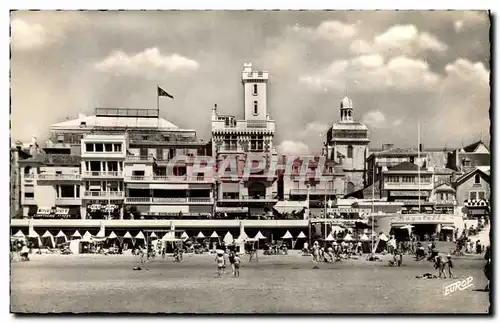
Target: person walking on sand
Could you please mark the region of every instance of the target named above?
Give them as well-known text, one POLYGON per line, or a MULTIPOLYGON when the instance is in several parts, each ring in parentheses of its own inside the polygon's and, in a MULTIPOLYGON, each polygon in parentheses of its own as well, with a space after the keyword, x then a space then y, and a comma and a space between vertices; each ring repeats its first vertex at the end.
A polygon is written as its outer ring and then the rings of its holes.
POLYGON ((234 277, 239 277, 239 270, 241 262, 241 258, 237 255, 235 255, 234 260, 234 277))
POLYGON ((235 258, 236 256, 234 252, 230 250, 228 258, 231 266, 232 272, 233 277, 235 274, 235 258))
POLYGON ((438 277, 441 278, 447 278, 444 269, 444 261, 441 256, 440 257, 439 255, 435 257, 435 262, 434 266, 438 271, 438 277))
POLYGON ((448 273, 448 275, 451 279, 452 278, 454 277, 452 271, 453 265, 451 257, 450 253, 449 255, 448 253, 446 261, 444 265, 448 273))
POLYGON ((217 266, 218 279, 219 277, 220 279, 222 275, 224 270, 225 263, 224 254, 220 253, 218 254, 217 254, 215 259, 217 266))

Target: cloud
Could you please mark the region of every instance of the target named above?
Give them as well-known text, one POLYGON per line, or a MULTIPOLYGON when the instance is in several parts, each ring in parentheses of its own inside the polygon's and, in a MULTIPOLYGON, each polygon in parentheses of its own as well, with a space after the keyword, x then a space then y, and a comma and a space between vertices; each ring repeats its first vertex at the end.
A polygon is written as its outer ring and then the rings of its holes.
POLYGON ((378 128, 386 125, 386 119, 384 115, 381 111, 377 110, 373 110, 375 111, 370 111, 363 115, 362 122, 372 127, 378 128))
POLYGON ((459 19, 453 22, 455 31, 459 33, 468 28, 479 25, 487 23, 489 19, 487 11, 463 11, 459 19))
POLYGON ((418 91, 431 89, 439 82, 439 76, 430 70, 428 63, 421 60, 411 58, 404 56, 399 56, 391 59, 385 62, 382 56, 376 54, 371 55, 364 55, 353 58, 349 60, 334 61, 331 65, 311 75, 306 75, 299 78, 300 82, 314 89, 328 89, 341 90, 345 88, 345 82, 349 79, 356 83, 358 88, 362 90, 379 91, 394 89, 401 91, 418 90, 418 91))
POLYGON ((330 41, 351 39, 358 34, 358 28, 356 24, 351 24, 347 23, 337 20, 327 20, 320 23, 316 28, 306 27, 302 27, 297 24, 296 23, 293 27, 289 27, 292 31, 306 38, 316 40, 326 40, 330 41))
POLYGON ((448 49, 448 45, 444 43, 435 36, 427 32, 420 32, 415 25, 396 25, 389 28, 384 32, 374 37, 372 41, 368 41, 361 39, 357 39, 352 42, 350 46, 351 53, 361 54, 376 53, 393 56, 400 55, 415 55, 421 52, 432 52, 443 53, 448 49))
POLYGON ((107 57, 101 61, 94 64, 94 67, 99 71, 119 74, 136 75, 142 75, 148 77, 158 77, 165 73, 184 71, 192 71, 198 69, 199 65, 198 62, 176 54, 173 54, 168 56, 162 55, 157 48, 150 48, 136 54, 128 54, 119 50, 113 52, 107 57))
POLYGON ((284 155, 295 156, 310 155, 310 151, 308 146, 305 143, 298 141, 285 140, 281 144, 277 146, 277 152, 284 155))
POLYGON ((44 27, 38 23, 34 23, 30 24, 20 19, 14 19, 11 24, 11 30, 12 48, 16 50, 33 50, 41 48, 50 43, 55 41, 55 37, 51 38, 44 27))

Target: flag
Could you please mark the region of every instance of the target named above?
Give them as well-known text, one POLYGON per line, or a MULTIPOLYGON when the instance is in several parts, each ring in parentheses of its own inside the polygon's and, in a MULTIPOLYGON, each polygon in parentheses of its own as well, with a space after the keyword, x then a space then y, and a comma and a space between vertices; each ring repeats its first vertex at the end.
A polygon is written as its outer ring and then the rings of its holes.
POLYGON ((174 97, 158 86, 158 95, 159 97, 163 96, 168 97, 172 99, 174 99, 174 97))

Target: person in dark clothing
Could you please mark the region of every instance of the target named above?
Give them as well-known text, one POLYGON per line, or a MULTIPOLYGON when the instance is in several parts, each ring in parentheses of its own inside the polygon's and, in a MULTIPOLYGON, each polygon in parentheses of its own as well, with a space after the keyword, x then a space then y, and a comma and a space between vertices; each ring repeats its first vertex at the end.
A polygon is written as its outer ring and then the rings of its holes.
POLYGON ((491 270, 491 246, 488 246, 486 249, 485 256, 484 258, 486 261, 485 265, 483 270, 485 275, 488 280, 487 286, 485 287, 485 291, 489 291, 490 290, 491 270))
POLYGON ((235 253, 232 251, 230 251, 228 258, 231 265, 232 273, 233 277, 235 274, 235 253))

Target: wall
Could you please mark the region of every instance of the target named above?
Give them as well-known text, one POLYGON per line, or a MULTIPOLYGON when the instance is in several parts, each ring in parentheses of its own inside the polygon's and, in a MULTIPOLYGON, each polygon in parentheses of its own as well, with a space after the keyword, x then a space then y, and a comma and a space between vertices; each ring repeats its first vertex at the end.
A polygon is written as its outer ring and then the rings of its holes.
POLYGON ((253 83, 249 82, 244 84, 244 89, 245 111, 245 120, 266 120, 267 108, 267 83, 253 83), (258 102, 258 115, 255 116, 253 113, 253 104, 254 100, 258 102), (258 95, 253 95, 253 84, 257 84, 258 90, 258 95))
POLYGON ((464 182, 459 185, 456 189, 457 193, 457 198, 459 205, 463 205, 465 200, 471 199, 470 198, 469 192, 474 191, 485 191, 485 199, 489 200, 490 196, 490 186, 485 175, 479 172, 478 173, 481 177, 481 184, 475 184, 475 175, 473 175, 468 179, 464 182))
POLYGON ((151 164, 147 164, 141 163, 143 164, 125 164, 124 167, 124 176, 127 177, 133 176, 133 172, 136 171, 145 171, 144 176, 148 177, 149 176, 153 176, 153 168, 151 164))

